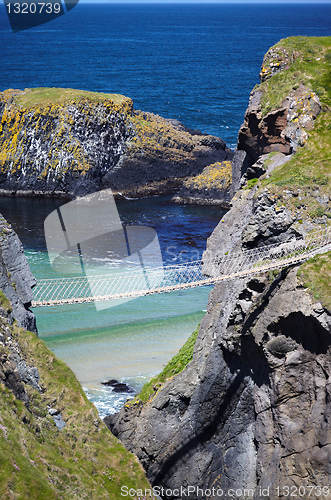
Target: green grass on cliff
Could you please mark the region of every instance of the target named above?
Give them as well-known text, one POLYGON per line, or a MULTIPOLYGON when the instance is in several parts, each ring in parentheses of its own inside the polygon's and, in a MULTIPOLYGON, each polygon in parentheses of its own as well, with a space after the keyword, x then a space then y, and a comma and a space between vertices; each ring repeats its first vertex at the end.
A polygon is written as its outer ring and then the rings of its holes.
POLYGON ((128 98, 119 94, 114 94, 100 93, 74 89, 53 88, 49 88, 39 87, 41 88, 26 89, 15 97, 15 104, 26 109, 48 105, 52 105, 54 104, 61 105, 66 103, 70 100, 75 101, 83 99, 88 99, 96 102, 104 100, 108 100, 118 105, 122 104, 128 100, 128 98))
POLYGON ((7 313, 11 313, 12 311, 11 303, 10 302, 1 290, 0 291, 0 307, 6 311, 7 313))
POLYGON ((168 363, 162 372, 153 378, 147 383, 143 387, 141 391, 132 401, 126 404, 133 404, 138 401, 145 403, 159 390, 168 379, 180 373, 188 364, 192 359, 194 346, 197 338, 199 326, 192 334, 180 350, 168 363))
MULTIPOLYGON (((277 55, 277 46, 279 55, 284 48, 288 54, 294 54, 295 58, 294 62, 287 68, 263 82, 258 88, 263 91, 263 116, 272 109, 279 107, 285 98, 301 86, 318 95, 322 106, 322 110, 315 120, 313 130, 307 130, 307 139, 304 145, 297 150, 292 159, 274 170, 268 178, 260 178, 259 183, 260 187, 256 195, 266 188, 278 201, 278 206, 286 206, 291 212, 299 229, 301 224, 306 224, 308 228, 322 228, 331 224, 331 66, 331 37, 292 37, 281 41, 275 47, 275 59, 277 55)), ((298 273, 298 277, 303 285, 310 290, 315 299, 320 301, 331 310, 331 253, 315 256, 301 266, 298 273)), ((264 62, 266 73, 268 70, 268 64, 277 62, 266 58, 264 62)))
POLYGON ((303 286, 309 289, 312 293, 315 299, 319 301, 331 312, 331 252, 328 253, 315 256, 315 257, 309 260, 301 266, 298 272, 298 277, 303 286))
POLYGON ((304 147, 300 148, 289 162, 274 170, 269 178, 261 180, 263 186, 275 185, 281 188, 287 187, 306 188, 308 191, 315 187, 317 187, 327 194, 330 190, 331 170, 331 112, 327 110, 319 114, 315 122, 314 129, 308 132, 308 139, 304 147))
MULTIPOLYGON (((121 496, 121 486, 137 489, 149 488, 149 484, 137 459, 125 449, 122 445, 110 432, 99 418, 96 408, 88 401, 79 383, 69 368, 49 351, 43 342, 33 334, 15 326, 10 328, 13 342, 18 342, 20 352, 28 366, 36 366, 39 372, 42 394, 27 384, 23 384, 30 397, 28 406, 14 396, 13 392, 0 383, 0 499, 5 500, 9 499, 50 500, 56 499, 73 500, 96 500, 107 499, 118 500, 121 496), (62 431, 58 431, 53 419, 48 412, 48 408, 54 408, 60 411, 66 425, 62 431)), ((0 344, 0 377, 10 351, 6 346, 0 344)), ((3 330, 7 325, 4 319, 0 317, 0 326, 3 330)))
POLYGON ((262 112, 264 117, 270 111, 280 107, 284 99, 292 90, 296 90, 300 84, 310 89, 314 90, 319 97, 322 104, 326 107, 331 107, 331 37, 305 37, 299 36, 287 38, 282 40, 274 46, 275 50, 279 49, 283 49, 291 56, 295 57, 294 62, 285 69, 259 85, 259 90, 263 91, 262 104, 262 112))
POLYGON ((263 91, 263 102, 274 108, 280 105, 290 92, 303 85, 319 96, 323 109, 314 122, 314 128, 306 131, 308 137, 304 146, 299 148, 291 160, 274 170, 268 178, 261 178, 260 183, 261 189, 268 188, 271 193, 278 197, 280 205, 285 205, 295 213, 299 221, 320 219, 324 216, 324 224, 331 219, 331 207, 327 200, 331 198, 331 37, 312 38, 304 37, 291 37, 280 42, 275 47, 285 48, 288 53, 295 53, 296 59, 288 69, 284 69, 261 84, 258 88, 263 91), (292 192, 293 196, 289 195, 288 191, 292 192))

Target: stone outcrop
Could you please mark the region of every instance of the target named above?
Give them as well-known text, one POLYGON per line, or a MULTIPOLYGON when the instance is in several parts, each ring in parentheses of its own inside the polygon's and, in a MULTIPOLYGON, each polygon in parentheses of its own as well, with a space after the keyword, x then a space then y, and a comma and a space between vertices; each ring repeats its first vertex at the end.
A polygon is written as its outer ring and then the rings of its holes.
POLYGON ((307 138, 307 130, 311 130, 314 125, 314 120, 321 111, 321 105, 318 96, 306 88, 302 87, 292 92, 283 102, 280 107, 263 115, 261 108, 261 103, 262 93, 259 89, 255 90, 251 93, 249 104, 245 114, 245 119, 243 124, 240 129, 238 137, 238 149, 246 151, 250 158, 252 163, 256 161, 259 156, 273 152, 279 152, 285 154, 292 154, 301 146, 305 145, 307 138))
POLYGON ((282 71, 288 69, 292 65, 294 61, 300 57, 300 53, 296 50, 290 50, 284 47, 280 46, 274 46, 276 47, 271 47, 265 55, 263 59, 262 67, 260 73, 260 78, 261 82, 263 82, 282 71))
POLYGON ((37 332, 34 314, 29 310, 33 296, 32 288, 37 284, 24 255, 22 244, 14 231, 4 218, 0 215, 0 288, 11 303, 12 313, 12 318, 16 319, 19 325, 31 331, 37 332))
POLYGON ((155 115, 134 110, 132 100, 123 96, 102 94, 64 89, 26 89, 22 91, 9 90, 0 94, 0 186, 3 194, 22 195, 53 195, 71 197, 85 194, 109 187, 119 196, 145 196, 149 194, 173 192, 180 187, 186 177, 200 173, 206 165, 232 157, 223 140, 185 127, 175 120, 167 120, 155 115))
MULTIPOLYGON (((255 495, 242 498, 259 498, 259 487, 270 488, 270 500, 278 499, 277 486, 299 487, 323 484, 330 473, 331 446, 329 420, 330 377, 331 373, 331 313, 319 303, 304 289, 297 277, 297 266, 279 274, 239 280, 217 285, 210 294, 207 313, 201 323, 192 361, 183 372, 168 381, 145 405, 139 404, 124 406, 119 414, 108 417, 108 425, 130 450, 136 453, 143 465, 152 484, 173 488, 188 485, 207 489, 218 488, 252 489, 255 495)), ((265 192, 255 200, 252 191, 243 191, 233 202, 233 208, 226 214, 208 242, 206 257, 222 255, 227 252, 290 239, 295 232, 293 217, 287 209, 277 211, 276 201, 265 192)), ((199 498, 192 492, 190 500, 199 498)))
POLYGON ((298 72, 294 74, 292 87, 284 86, 285 95, 281 90, 279 96, 276 92, 278 84, 281 89, 284 82, 275 82, 269 86, 269 79, 289 70, 296 61, 305 60, 310 61, 316 49, 316 61, 320 61, 320 47, 316 48, 306 54, 302 44, 298 43, 299 49, 292 48, 293 42, 286 43, 286 40, 270 48, 264 58, 260 74, 261 85, 257 86, 251 93, 248 107, 245 114, 244 122, 239 131, 237 148, 246 152, 250 159, 250 163, 255 163, 259 156, 273 152, 280 152, 286 154, 291 154, 306 143, 308 131, 314 127, 314 121, 321 111, 321 103, 317 93, 312 91, 309 77, 302 79, 300 83, 296 82, 298 72))
POLYGON ((32 289, 36 282, 24 255, 22 245, 18 237, 6 220, 0 215, 0 289, 4 295, 2 297, 3 305, 0 309, 0 322, 2 327, 0 331, 0 379, 15 395, 19 399, 28 404, 28 397, 23 382, 40 391, 38 370, 34 367, 28 366, 21 354, 18 344, 13 341, 9 327, 16 321, 18 325, 37 334, 35 316, 29 309, 33 296, 32 289), (4 351, 4 347, 9 348, 4 351))
POLYGON ((174 201, 178 203, 209 205, 219 205, 225 208, 229 208, 231 197, 232 175, 232 161, 222 161, 205 167, 201 173, 196 176, 190 177, 184 181, 182 188, 179 191, 172 199, 174 201))

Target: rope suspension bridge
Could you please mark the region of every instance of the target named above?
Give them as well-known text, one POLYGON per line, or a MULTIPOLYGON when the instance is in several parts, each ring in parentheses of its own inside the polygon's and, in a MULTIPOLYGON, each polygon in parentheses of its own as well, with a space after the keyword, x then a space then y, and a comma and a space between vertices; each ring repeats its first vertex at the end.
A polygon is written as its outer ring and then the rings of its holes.
POLYGON ((147 295, 174 291, 209 285, 233 279, 245 277, 267 271, 288 266, 305 261, 319 253, 324 253, 331 250, 331 227, 323 230, 310 233, 303 238, 293 239, 286 243, 270 245, 243 251, 200 261, 189 262, 181 265, 161 267, 145 267, 124 270, 117 268, 107 275, 94 275, 53 279, 40 279, 34 290, 34 300, 31 307, 84 303, 122 299, 129 299, 147 295))

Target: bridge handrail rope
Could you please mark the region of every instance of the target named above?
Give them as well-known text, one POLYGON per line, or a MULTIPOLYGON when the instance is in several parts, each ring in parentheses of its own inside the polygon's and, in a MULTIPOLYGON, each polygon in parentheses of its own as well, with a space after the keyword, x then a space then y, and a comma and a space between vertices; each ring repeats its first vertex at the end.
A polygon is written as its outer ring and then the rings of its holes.
POLYGON ((208 285, 223 281, 242 277, 304 261, 312 256, 330 249, 331 245, 331 227, 308 234, 305 238, 293 239, 283 243, 273 244, 228 254, 211 259, 207 259, 162 267, 135 268, 122 270, 120 267, 114 268, 110 274, 44 279, 39 280, 34 290, 34 296, 33 307, 40 306, 70 304, 135 297, 208 285))

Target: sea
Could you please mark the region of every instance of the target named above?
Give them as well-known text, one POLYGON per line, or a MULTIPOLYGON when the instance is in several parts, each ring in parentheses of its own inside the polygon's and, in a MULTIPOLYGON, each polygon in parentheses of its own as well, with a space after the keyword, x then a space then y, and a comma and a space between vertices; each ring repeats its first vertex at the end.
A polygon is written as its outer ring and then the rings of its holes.
MULTIPOLYGON (((136 108, 179 120, 188 127, 222 137, 233 150, 251 91, 259 81, 258 76, 264 55, 269 47, 288 36, 331 36, 331 4, 283 3, 268 4, 244 2, 240 4, 222 3, 133 3, 80 3, 68 13, 50 22, 22 32, 12 33, 3 3, 0 7, 0 91, 10 88, 22 89, 30 87, 61 87, 122 94, 132 98, 136 108)), ((101 311, 92 304, 63 306, 35 309, 39 334, 53 352, 69 365, 98 409, 101 417, 114 412, 149 379, 161 370, 196 328, 205 313, 210 287, 139 298, 101 311), (119 394, 101 383, 113 378, 129 385, 135 392, 119 394)), ((152 227, 158 233, 164 265, 200 259, 208 238, 224 213, 219 207, 198 207, 172 204, 169 197, 155 197, 138 200, 124 200, 116 203, 122 223, 152 227)), ((52 271, 46 249, 44 234, 44 219, 65 201, 56 199, 4 198, 0 199, 0 211, 12 224, 22 240, 26 256, 37 279, 50 276, 52 271)))

